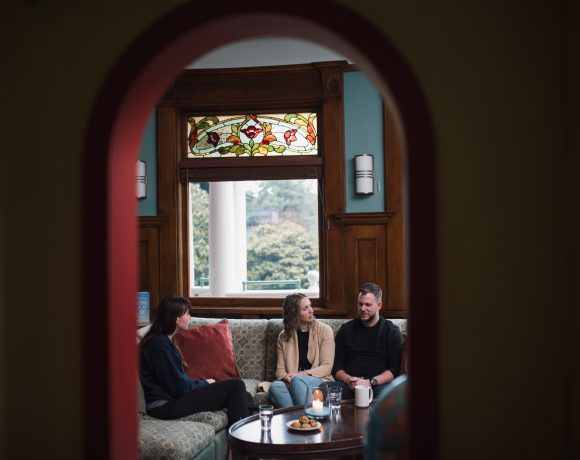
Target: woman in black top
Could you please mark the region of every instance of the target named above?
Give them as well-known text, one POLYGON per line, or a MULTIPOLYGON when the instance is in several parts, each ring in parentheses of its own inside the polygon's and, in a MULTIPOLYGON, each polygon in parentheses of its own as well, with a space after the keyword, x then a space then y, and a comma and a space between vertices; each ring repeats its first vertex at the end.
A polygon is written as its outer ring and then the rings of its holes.
POLYGON ((185 373, 182 355, 171 339, 176 331, 187 330, 190 319, 189 310, 191 305, 188 299, 176 296, 168 296, 163 299, 156 310, 154 321, 140 344, 141 366, 140 378, 146 401, 147 414, 160 419, 175 419, 203 411, 213 411, 226 408, 228 415, 228 426, 249 415, 251 410, 244 384, 240 379, 228 379, 216 382, 212 379, 194 381, 185 373))

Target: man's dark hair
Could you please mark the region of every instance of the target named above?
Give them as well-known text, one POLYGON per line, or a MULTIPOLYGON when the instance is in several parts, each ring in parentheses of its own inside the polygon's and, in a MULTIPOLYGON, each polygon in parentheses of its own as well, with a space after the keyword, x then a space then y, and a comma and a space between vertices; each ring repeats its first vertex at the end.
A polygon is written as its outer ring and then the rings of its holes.
POLYGON ((373 294, 378 302, 382 302, 382 291, 380 287, 376 284, 374 283, 369 282, 365 283, 360 287, 358 292, 358 296, 363 295, 369 294, 373 294))

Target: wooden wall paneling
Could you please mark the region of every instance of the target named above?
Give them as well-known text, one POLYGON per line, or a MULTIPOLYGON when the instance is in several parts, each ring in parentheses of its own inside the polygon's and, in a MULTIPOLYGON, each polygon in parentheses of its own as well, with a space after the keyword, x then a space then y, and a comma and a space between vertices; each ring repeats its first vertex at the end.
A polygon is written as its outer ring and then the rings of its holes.
POLYGON ((320 242, 324 247, 324 256, 321 260, 321 291, 325 297, 326 308, 330 310, 341 310, 346 313, 348 309, 343 273, 337 268, 342 266, 343 257, 341 239, 341 229, 332 224, 330 216, 345 211, 345 183, 344 150, 343 79, 342 68, 319 66, 323 102, 322 113, 324 130, 320 139, 324 157, 323 202, 321 203, 323 214, 321 223, 324 227, 321 232, 320 242))
POLYGON ((160 297, 171 294, 181 294, 179 287, 179 258, 178 249, 179 245, 178 218, 178 175, 176 165, 180 151, 179 146, 179 139, 183 136, 180 132, 181 124, 178 111, 170 104, 161 104, 157 111, 157 121, 158 137, 157 142, 158 160, 158 215, 165 219, 160 231, 160 262, 163 269, 160 273, 160 297))
POLYGON ((386 293, 388 289, 386 265, 386 224, 367 225, 348 225, 344 226, 342 235, 344 252, 344 260, 343 275, 344 283, 347 294, 347 303, 349 307, 349 317, 357 317, 357 293, 359 286, 365 282, 376 282, 386 293))
POLYGON ((385 317, 402 318, 407 316, 406 306, 390 303, 392 298, 397 296, 401 289, 400 284, 393 284, 393 279, 398 280, 397 276, 391 276, 390 271, 400 269, 390 265, 391 256, 389 247, 391 223, 396 217, 395 213, 390 212, 386 213, 343 213, 332 216, 332 225, 340 231, 340 243, 342 258, 340 262, 336 267, 340 267, 341 277, 345 293, 345 304, 348 308, 348 316, 353 317, 357 316, 356 305, 356 293, 361 284, 368 281, 375 282, 380 285, 383 290, 383 307, 381 311, 385 317), (395 295, 390 294, 392 290, 396 291, 395 295))
MULTIPOLYGON (((319 77, 317 68, 309 64, 300 65, 263 67, 258 70, 256 68, 200 69, 186 70, 174 84, 167 95, 177 106, 202 111, 210 110, 214 111, 229 110, 234 106, 236 110, 246 107, 255 111, 257 103, 263 108, 273 107, 278 109, 282 97, 286 106, 293 106, 317 104, 321 97, 319 85, 311 85, 319 77), (288 79, 289 67, 293 75, 288 79)), ((345 61, 329 62, 329 66, 346 65, 345 61)))
POLYGON ((153 313, 154 308, 159 302, 159 244, 158 229, 148 228, 140 229, 138 246, 139 266, 139 291, 146 291, 150 293, 150 302, 151 306, 150 313, 153 313))
POLYGON ((160 275, 161 271, 160 248, 160 231, 164 220, 156 217, 139 217, 139 224, 138 244, 139 288, 140 291, 147 291, 150 293, 151 311, 151 315, 160 300, 160 275))
POLYGON ((388 104, 383 104, 384 130, 385 174, 386 210, 390 216, 387 235, 387 251, 388 283, 389 287, 385 301, 386 309, 394 316, 406 316, 408 305, 408 269, 406 261, 408 260, 406 227, 407 211, 405 180, 406 176, 406 167, 403 146, 403 133, 398 131, 400 124, 396 123, 396 115, 393 108, 388 104))
POLYGON ((151 287, 150 278, 150 237, 143 233, 148 233, 148 230, 140 230, 138 240, 138 264, 139 268, 138 291, 150 291, 151 287))

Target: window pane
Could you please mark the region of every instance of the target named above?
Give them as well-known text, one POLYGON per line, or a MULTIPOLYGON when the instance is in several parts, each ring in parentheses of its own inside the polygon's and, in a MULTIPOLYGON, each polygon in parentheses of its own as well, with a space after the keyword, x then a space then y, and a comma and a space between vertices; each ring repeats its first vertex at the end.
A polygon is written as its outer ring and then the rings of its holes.
POLYGON ((207 116, 195 116, 187 118, 188 158, 223 157, 317 155, 317 113, 289 113, 287 114, 248 115, 207 116))
POLYGON ((292 180, 190 183, 190 220, 189 224, 190 258, 190 283, 192 296, 265 296, 284 297, 288 292, 302 291, 313 297, 318 297, 319 244, 318 239, 318 181, 314 179, 292 180))

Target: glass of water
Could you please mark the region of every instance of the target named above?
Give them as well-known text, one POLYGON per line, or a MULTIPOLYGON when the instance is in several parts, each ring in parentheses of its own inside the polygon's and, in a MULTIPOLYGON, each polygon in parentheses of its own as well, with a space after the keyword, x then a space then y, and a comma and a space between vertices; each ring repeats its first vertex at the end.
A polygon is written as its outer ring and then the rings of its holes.
POLYGON ((273 415, 274 407, 273 405, 259 405, 259 416, 261 424, 261 429, 269 431, 271 428, 271 424, 273 415))
POLYGON ((340 409, 341 405, 342 393, 342 388, 339 386, 333 386, 329 385, 329 396, 331 409, 335 410, 336 409, 340 409))

